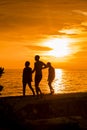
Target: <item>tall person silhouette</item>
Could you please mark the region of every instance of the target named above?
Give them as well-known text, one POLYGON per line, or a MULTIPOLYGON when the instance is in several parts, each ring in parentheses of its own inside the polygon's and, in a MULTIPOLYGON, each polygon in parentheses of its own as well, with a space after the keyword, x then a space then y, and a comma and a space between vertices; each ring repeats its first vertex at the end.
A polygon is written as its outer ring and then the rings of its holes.
POLYGON ((32 80, 32 69, 33 68, 29 67, 30 63, 31 62, 27 61, 25 63, 25 68, 23 70, 22 83, 23 81, 23 96, 25 96, 26 87, 27 83, 28 85, 31 90, 34 96, 35 94, 34 89, 33 89, 31 84, 32 80))
POLYGON ((38 55, 35 56, 35 60, 36 62, 34 64, 34 68, 32 72, 36 71, 35 72, 35 84, 36 94, 39 95, 39 94, 42 95, 41 89, 40 89, 39 85, 42 78, 42 69, 46 68, 47 67, 45 63, 39 60, 40 58, 40 56, 38 55))

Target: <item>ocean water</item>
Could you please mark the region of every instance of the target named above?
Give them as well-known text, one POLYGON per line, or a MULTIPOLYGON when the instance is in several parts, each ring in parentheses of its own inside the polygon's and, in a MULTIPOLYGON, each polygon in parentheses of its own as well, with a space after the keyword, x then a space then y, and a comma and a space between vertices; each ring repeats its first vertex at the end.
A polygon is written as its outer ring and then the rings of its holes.
MULTIPOLYGON (((83 92, 87 92, 87 70, 69 70, 55 69, 56 75, 54 80, 52 84, 54 89, 54 94, 61 93, 70 93, 83 92)), ((3 87, 2 93, 1 91, 0 93, 0 97, 13 96, 18 96, 22 95, 22 69, 6 69, 5 72, 0 79, 0 85, 4 86, 3 87)), ((50 93, 50 92, 47 80, 48 71, 49 70, 45 69, 43 71, 43 77, 41 82, 40 83, 40 87, 43 93, 46 94, 50 93)), ((26 86, 26 95, 31 95, 32 93, 28 86, 26 86)), ((33 79, 32 86, 35 90, 34 83, 34 75, 33 73, 33 79)))

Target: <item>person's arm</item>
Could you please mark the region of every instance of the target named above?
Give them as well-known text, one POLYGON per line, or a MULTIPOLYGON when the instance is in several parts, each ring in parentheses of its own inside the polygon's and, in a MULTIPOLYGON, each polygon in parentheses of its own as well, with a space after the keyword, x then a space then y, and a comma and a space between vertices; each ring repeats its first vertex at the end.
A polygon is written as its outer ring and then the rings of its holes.
POLYGON ((32 67, 31 70, 31 83, 33 81, 32 78, 32 67))
POLYGON ((43 64, 42 69, 43 69, 47 68, 47 65, 43 62, 42 61, 43 64))
POLYGON ((22 83, 24 80, 24 70, 23 68, 22 79, 22 83))
POLYGON ((34 64, 34 70, 33 68, 32 73, 35 71, 35 62, 34 64))

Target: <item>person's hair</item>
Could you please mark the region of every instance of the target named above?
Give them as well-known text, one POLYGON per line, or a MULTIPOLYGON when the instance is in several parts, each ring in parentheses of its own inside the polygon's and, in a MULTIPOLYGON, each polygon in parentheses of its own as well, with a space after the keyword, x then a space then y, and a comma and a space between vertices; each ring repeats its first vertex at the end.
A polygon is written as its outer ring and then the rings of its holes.
POLYGON ((51 66, 51 63, 49 62, 47 62, 47 66, 51 66))
POLYGON ((28 62, 27 60, 25 63, 25 66, 29 66, 30 64, 29 60, 28 62))
POLYGON ((35 60, 39 60, 40 58, 39 54, 38 56, 37 54, 35 57, 35 60))

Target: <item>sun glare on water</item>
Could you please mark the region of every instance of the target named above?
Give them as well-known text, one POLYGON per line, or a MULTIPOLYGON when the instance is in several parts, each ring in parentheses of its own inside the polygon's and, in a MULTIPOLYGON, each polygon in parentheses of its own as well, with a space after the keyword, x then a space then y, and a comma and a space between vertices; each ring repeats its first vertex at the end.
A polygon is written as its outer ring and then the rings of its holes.
POLYGON ((69 45, 70 45, 71 39, 67 38, 54 38, 50 40, 49 39, 46 43, 45 41, 45 45, 51 48, 52 48, 52 50, 48 52, 47 56, 48 55, 58 57, 63 57, 69 55, 71 52, 69 45))

